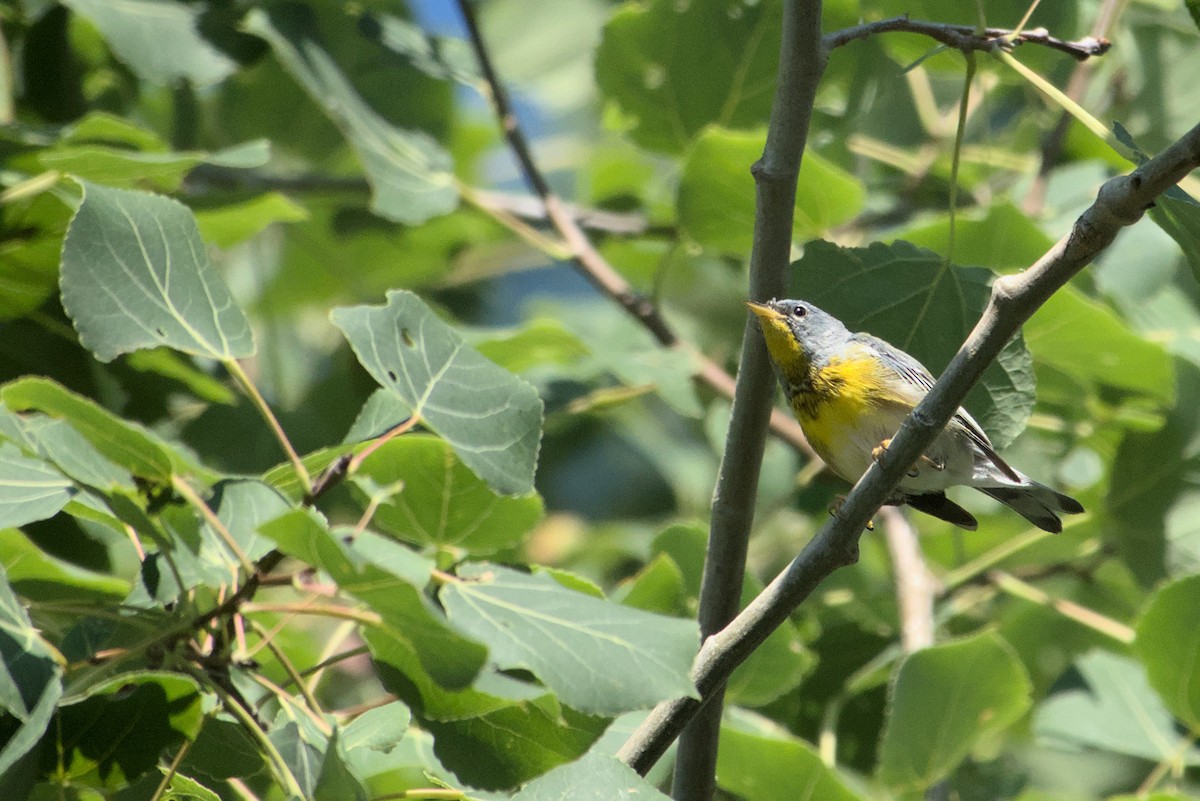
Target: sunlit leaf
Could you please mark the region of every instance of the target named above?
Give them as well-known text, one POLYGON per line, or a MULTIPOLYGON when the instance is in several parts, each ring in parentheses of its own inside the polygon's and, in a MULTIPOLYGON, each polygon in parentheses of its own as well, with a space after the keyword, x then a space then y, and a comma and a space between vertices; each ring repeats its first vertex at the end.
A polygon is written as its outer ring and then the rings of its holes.
POLYGON ((658 616, 567 590, 546 575, 526 575, 496 565, 474 565, 459 570, 462 581, 448 585, 441 596, 452 621, 489 645, 492 659, 502 666, 530 669, 569 706, 586 712, 612 714, 651 705, 670 698, 696 695, 688 674, 699 643, 694 621, 658 616))
POLYGON ((388 305, 334 309, 331 316, 335 325, 344 332, 360 362, 373 378, 401 403, 405 414, 390 422, 394 425, 414 413, 428 427, 452 444, 463 462, 500 494, 525 494, 531 489, 541 431, 542 403, 532 386, 494 364, 464 344, 460 335, 439 319, 415 294, 396 290, 388 293, 388 305))
POLYGON ((190 354, 225 361, 253 354, 254 342, 247 320, 208 258, 191 211, 178 202, 162 196, 81 182, 85 196, 70 226, 63 250, 62 277, 63 304, 78 330, 81 342, 104 362, 131 351, 165 345, 190 354))

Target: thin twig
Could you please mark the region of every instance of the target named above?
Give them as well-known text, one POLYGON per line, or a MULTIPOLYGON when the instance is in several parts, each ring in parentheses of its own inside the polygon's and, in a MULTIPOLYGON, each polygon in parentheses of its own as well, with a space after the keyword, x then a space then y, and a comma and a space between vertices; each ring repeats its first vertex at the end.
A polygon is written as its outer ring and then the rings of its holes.
POLYGON ((726 628, 703 643, 691 675, 702 699, 681 699, 658 705, 617 754, 643 775, 655 763, 702 703, 724 684, 735 667, 753 652, 830 573, 857 560, 858 540, 864 528, 907 471, 947 423, 974 384, 1024 322, 1057 291, 1108 247, 1122 228, 1138 221, 1157 197, 1200 165, 1200 124, 1153 159, 1148 160, 1131 173, 1111 179, 1102 186, 1094 203, 1077 219, 1070 232, 1024 273, 999 277, 981 319, 935 385, 900 428, 883 459, 871 465, 846 498, 836 517, 828 521, 790 565, 726 628))
POLYGON ((901 629, 901 641, 904 652, 909 654, 934 644, 934 600, 940 589, 938 580, 928 568, 921 550, 916 530, 902 512, 897 507, 884 507, 880 510, 885 538, 891 560, 901 629))
POLYGON ((980 32, 971 26, 913 20, 904 15, 863 24, 831 33, 822 38, 824 46, 831 50, 857 40, 888 32, 904 32, 924 35, 952 48, 966 52, 981 51, 1010 50, 1021 44, 1036 44, 1063 52, 1080 61, 1104 54, 1112 44, 1102 37, 1090 36, 1077 41, 1065 41, 1050 35, 1046 29, 1040 28, 1024 31, 989 27, 980 32))
MULTIPOLYGON (((507 93, 496 72, 482 35, 470 0, 457 1, 501 127, 525 179, 540 199, 547 218, 563 239, 579 272, 602 293, 617 303, 647 329, 663 347, 685 349, 701 365, 695 377, 726 397, 732 398, 735 381, 724 369, 675 334, 652 301, 639 293, 596 249, 567 205, 553 192, 533 157, 528 141, 512 108, 507 93)), ((810 457, 816 458, 797 423, 782 413, 771 417, 771 431, 810 457)))
MULTIPOLYGON (((1057 165, 1072 117, 1065 108, 1060 114, 1056 125, 1044 139, 1041 150, 1039 170, 1022 204, 1022 209, 1028 216, 1038 216, 1044 206, 1050 171, 1057 165)), ((1076 103, 1081 101, 1095 68, 1095 61, 1083 60, 1076 65, 1067 82, 1064 94, 1076 103)), ((1100 40, 1108 34, 1126 0, 1104 0, 1098 12, 1091 31, 1091 36, 1100 40)))

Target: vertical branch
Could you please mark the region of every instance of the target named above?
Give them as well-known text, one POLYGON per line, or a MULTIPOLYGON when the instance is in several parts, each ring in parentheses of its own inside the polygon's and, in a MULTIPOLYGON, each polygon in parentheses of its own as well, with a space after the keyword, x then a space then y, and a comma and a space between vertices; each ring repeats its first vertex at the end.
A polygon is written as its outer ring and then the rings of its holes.
MULTIPOLYGON (((756 183, 756 214, 749 280, 749 297, 757 302, 784 295, 786 290, 797 180, 816 92, 827 59, 821 43, 821 0, 789 0, 783 4, 783 30, 776 90, 764 153, 752 170, 756 183)), ((731 420, 714 494, 709 541, 700 598, 699 617, 702 637, 709 637, 737 615, 766 432, 774 400, 774 381, 765 347, 755 322, 747 315, 731 420)), ((715 764, 724 690, 718 690, 706 699, 707 705, 689 724, 680 739, 672 793, 677 800, 707 801, 715 790, 715 764)))
POLYGON ((934 599, 940 588, 937 580, 930 571, 923 557, 916 530, 897 507, 883 507, 880 512, 892 566, 901 630, 902 651, 909 653, 931 646, 934 641, 934 599))

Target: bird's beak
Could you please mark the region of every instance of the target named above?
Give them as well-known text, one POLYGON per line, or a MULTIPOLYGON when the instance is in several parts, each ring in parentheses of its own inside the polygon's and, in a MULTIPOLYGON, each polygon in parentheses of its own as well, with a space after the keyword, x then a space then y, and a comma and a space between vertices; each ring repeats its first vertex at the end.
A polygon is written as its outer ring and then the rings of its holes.
POLYGON ((764 304, 751 301, 747 301, 747 308, 757 316, 764 322, 776 322, 781 320, 783 316, 771 303, 764 304))

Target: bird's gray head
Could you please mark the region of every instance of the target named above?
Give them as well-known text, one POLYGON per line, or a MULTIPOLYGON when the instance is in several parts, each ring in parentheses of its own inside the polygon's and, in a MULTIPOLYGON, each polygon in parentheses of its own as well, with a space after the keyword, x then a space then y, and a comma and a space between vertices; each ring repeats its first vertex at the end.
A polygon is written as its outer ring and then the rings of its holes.
POLYGON ((770 353, 777 364, 786 369, 793 361, 821 362, 832 353, 840 352, 850 334, 845 325, 836 318, 807 301, 788 299, 770 301, 764 304, 752 303, 748 304, 752 312, 758 316, 770 353))

